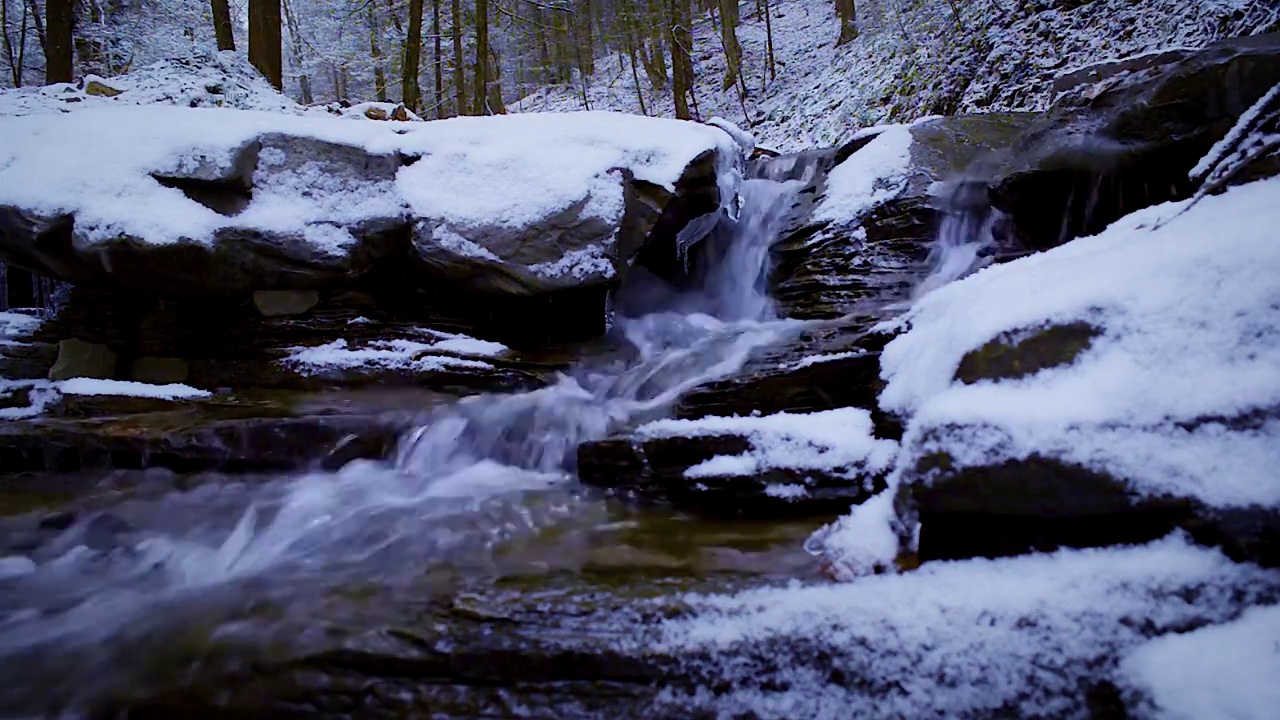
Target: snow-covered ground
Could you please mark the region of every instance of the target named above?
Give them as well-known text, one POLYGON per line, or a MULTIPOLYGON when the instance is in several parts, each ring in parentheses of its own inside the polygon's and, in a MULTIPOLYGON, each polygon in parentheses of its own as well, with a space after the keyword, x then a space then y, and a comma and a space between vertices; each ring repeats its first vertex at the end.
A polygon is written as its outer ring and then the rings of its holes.
MULTIPOLYGON (((833 3, 808 0, 773 0, 773 42, 777 59, 776 78, 766 79, 766 27, 752 6, 743 8, 739 37, 743 48, 748 97, 740 99, 736 90, 721 91, 724 63, 719 36, 705 16, 694 25, 697 112, 705 119, 717 115, 734 120, 755 133, 761 145, 785 151, 840 144, 861 127, 913 120, 926 115, 990 110, 1043 109, 1051 100, 1052 81, 1064 73, 1103 60, 1179 47, 1199 47, 1220 38, 1279 28, 1280 12, 1270 0, 1095 0, 1083 3, 994 0, 929 1, 885 0, 858 2, 861 36, 843 47, 834 46, 839 30, 833 3)), ((641 112, 628 59, 613 57, 596 61, 597 72, 587 80, 587 103, 593 109, 641 112)), ((584 88, 579 83, 538 89, 507 106, 514 111, 582 109, 584 88)), ((669 90, 649 88, 643 69, 639 72, 648 113, 670 117, 674 112, 669 90)))
MULTIPOLYGON (((1154 688, 1158 703, 1173 703, 1214 692, 1212 681, 1255 659, 1263 664, 1226 684, 1244 691, 1227 705, 1209 705, 1212 712, 1165 717, 1273 717, 1274 684, 1262 679, 1266 668, 1275 666, 1275 614, 1246 614, 1245 626, 1171 637, 1142 648, 1150 636, 1233 619, 1249 604, 1274 601, 1280 591, 1280 574, 1232 562, 1216 551, 1196 547, 1176 536, 1141 547, 1068 551, 1009 559, 930 563, 908 574, 872 576, 847 583, 758 589, 732 596, 687 596, 693 615, 666 622, 663 649, 679 653, 707 652, 715 689, 667 693, 683 714, 692 714, 684 703, 727 717, 844 719, 851 718, 940 719, 1006 717, 1088 718, 1083 679, 1117 679, 1119 657, 1137 648, 1124 669, 1135 685, 1154 688), (1267 633, 1245 640, 1236 659, 1219 641, 1237 639, 1252 628, 1267 633), (1200 667, 1214 672, 1180 693, 1177 683, 1200 667), (1253 714, 1224 715, 1229 707, 1250 708, 1253 714), (1197 658, 1197 647, 1212 652, 1197 658)), ((697 678, 697 664, 688 669, 697 678)))

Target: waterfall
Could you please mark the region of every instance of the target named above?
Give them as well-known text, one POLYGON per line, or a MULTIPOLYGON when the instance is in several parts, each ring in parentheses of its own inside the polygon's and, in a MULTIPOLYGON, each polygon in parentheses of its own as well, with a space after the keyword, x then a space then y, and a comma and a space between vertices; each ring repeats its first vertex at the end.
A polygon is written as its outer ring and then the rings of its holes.
MULTIPOLYGON (((601 505, 572 478, 578 444, 666 413, 684 391, 739 370, 754 350, 798 333, 800 322, 774 319, 764 280, 775 231, 798 184, 756 179, 744 181, 731 199, 737 210, 724 209, 700 245, 697 284, 644 313, 615 317, 609 334, 619 351, 584 359, 545 388, 518 394, 473 396, 427 412, 417 427, 403 435, 390 461, 355 461, 336 473, 314 472, 258 484, 214 483, 133 504, 130 525, 147 530, 130 533, 127 546, 103 561, 84 547, 91 523, 77 524, 59 539, 62 555, 44 562, 23 582, 22 608, 0 606, 0 667, 32 654, 86 651, 119 634, 150 632, 211 598, 224 596, 246 583, 285 602, 305 603, 316 585, 339 586, 345 582, 409 583, 428 567, 457 561, 482 562, 496 543, 578 515, 602 514, 601 505)), ((13 689, 42 686, 32 680, 7 684, 13 689)))
POLYGON ((935 197, 935 202, 942 215, 937 234, 927 259, 928 271, 913 292, 913 300, 976 271, 990 262, 989 253, 998 246, 997 231, 1001 224, 1002 214, 990 205, 987 196, 987 187, 984 182, 960 181, 946 185, 935 197))

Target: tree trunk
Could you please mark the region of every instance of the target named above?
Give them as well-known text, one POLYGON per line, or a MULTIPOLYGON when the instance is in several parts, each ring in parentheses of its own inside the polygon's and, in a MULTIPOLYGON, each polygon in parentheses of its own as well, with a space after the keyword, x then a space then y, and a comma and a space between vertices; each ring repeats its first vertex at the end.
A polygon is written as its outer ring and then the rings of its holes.
MULTIPOLYGON (((13 43, 9 33, 8 12, 8 3, 4 0, 0 0, 0 35, 2 35, 5 55, 13 87, 17 88, 22 86, 22 64, 14 50, 13 43)), ((25 33, 26 24, 24 16, 22 30, 25 33)))
POLYGON ((767 47, 767 76, 769 81, 776 80, 776 61, 773 38, 771 19, 771 15, 770 0, 762 0, 763 7, 762 11, 764 15, 766 29, 767 47))
POLYGON ((281 0, 248 0, 249 49, 249 60, 267 79, 278 90, 282 89, 282 63, 281 0))
POLYGON ((440 18, 441 0, 432 0, 432 27, 434 63, 434 93, 433 97, 437 120, 445 117, 444 108, 444 92, 441 27, 440 18))
POLYGON ((475 0, 475 19, 476 49, 474 71, 473 102, 473 114, 478 115, 488 114, 487 102, 488 88, 488 0, 475 0))
POLYGON ((840 23, 840 33, 837 46, 846 44, 857 38, 859 34, 857 24, 855 0, 835 0, 840 23))
POLYGON ((235 51, 233 28, 230 11, 229 0, 211 0, 211 9, 217 45, 220 51, 235 51))
POLYGON ((591 0, 581 0, 577 3, 576 16, 571 22, 576 36, 575 46, 578 62, 578 70, 585 75, 591 75, 594 71, 594 63, 593 8, 591 0))
POLYGON ((635 20, 630 8, 625 8, 623 19, 625 24, 624 35, 631 64, 631 68, 638 102, 642 115, 648 115, 646 108, 637 65, 637 43, 635 35, 635 20))
POLYGON ((46 5, 46 26, 47 38, 46 61, 46 83, 72 82, 74 73, 73 54, 74 15, 73 0, 47 0, 46 5))
POLYGON ((408 27, 402 69, 402 101, 410 111, 418 112, 421 107, 421 90, 419 82, 420 57, 421 53, 421 31, 424 11, 423 0, 409 0, 409 8, 408 27))
MULTIPOLYGON (((381 102, 387 102, 388 100, 386 72, 382 60, 383 55, 378 43, 378 38, 380 31, 376 13, 374 9, 374 5, 370 2, 367 13, 370 33, 370 45, 371 57, 374 68, 375 90, 377 100, 381 102)), ((418 4, 421 11, 421 0, 411 0, 418 4)), ((415 63, 414 68, 415 80, 417 67, 415 63)), ((420 36, 418 42, 420 49, 420 36)))
POLYGON ((737 0, 719 0, 721 39, 726 61, 726 71, 723 83, 722 90, 727 90, 739 82, 741 71, 741 59, 742 51, 736 32, 737 27, 740 21, 737 0))
POLYGON ((451 6, 452 22, 452 37, 454 61, 454 75, 455 107, 458 115, 468 114, 468 106, 466 102, 465 79, 465 73, 462 36, 462 20, 460 0, 452 0, 451 6))
POLYGON ((491 45, 488 57, 487 93, 488 112, 492 114, 506 114, 507 112, 501 93, 500 63, 496 54, 491 45))
POLYGON ((670 46, 672 71, 672 86, 675 114, 678 119, 692 119, 689 107, 689 96, 693 79, 691 51, 691 15, 690 0, 669 0, 668 35, 667 39, 670 46))

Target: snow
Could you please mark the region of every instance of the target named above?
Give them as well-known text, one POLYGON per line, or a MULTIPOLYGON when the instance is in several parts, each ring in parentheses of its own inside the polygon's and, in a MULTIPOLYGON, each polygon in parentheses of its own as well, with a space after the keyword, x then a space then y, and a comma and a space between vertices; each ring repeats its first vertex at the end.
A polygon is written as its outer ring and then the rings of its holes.
POLYGON ((221 107, 295 114, 324 111, 305 108, 276 91, 245 59, 231 51, 212 54, 162 60, 111 78, 87 77, 76 84, 64 83, 0 91, 0 116, 76 112, 95 108, 143 105, 168 105, 184 107, 221 107), (88 79, 94 79, 115 90, 121 91, 119 95, 108 97, 85 93, 88 79))
POLYGON ((742 435, 749 441, 752 449, 740 455, 715 457, 686 469, 684 476, 691 479, 731 475, 756 475, 774 468, 821 471, 852 478, 878 473, 887 469, 897 449, 897 443, 875 439, 869 412, 858 408, 841 408, 813 413, 783 413, 754 417, 711 417, 694 420, 658 420, 639 427, 635 433, 642 438, 678 436, 742 435))
POLYGON ((912 136, 908 125, 880 128, 874 139, 832 170, 828 175, 825 195, 814 212, 814 221, 839 221, 863 216, 866 212, 894 198, 906 189, 909 179, 912 136))
POLYGON ((1135 649, 1122 662, 1120 675, 1126 685, 1136 689, 1146 698, 1130 717, 1170 720, 1268 720, 1275 718, 1280 702, 1280 606, 1250 608, 1240 619, 1225 625, 1209 627, 1183 634, 1173 634, 1157 638, 1135 649))
MULTIPOLYGON (((397 187, 417 215, 442 218, 455 227, 523 227, 566 211, 582 201, 584 189, 592 187, 595 179, 610 176, 612 181, 594 188, 615 194, 622 181, 611 169, 628 167, 637 178, 671 189, 691 160, 705 150, 717 149, 736 156, 738 152, 731 139, 717 129, 700 124, 601 112, 566 113, 535 113, 507 116, 465 117, 412 125, 406 133, 391 136, 399 139, 399 150, 422 158, 399 172, 397 187)), ((616 203, 606 202, 605 207, 616 208, 616 203)))
POLYGON ((432 338, 431 342, 420 342, 406 339, 374 340, 361 347, 352 347, 345 338, 317 346, 292 348, 290 354, 280 362, 305 374, 319 374, 329 370, 338 370, 364 367, 388 369, 400 369, 419 372, 493 369, 493 365, 485 361, 439 353, 452 353, 494 357, 506 351, 506 346, 465 336, 423 329, 422 333, 432 338))
POLYGON ((49 381, 41 380, 13 380, 0 378, 0 419, 11 420, 32 417, 39 415, 60 396, 49 381), (14 396, 26 392, 27 405, 14 405, 14 396))
POLYGON ((605 255, 603 249, 598 245, 592 245, 582 249, 570 251, 554 262, 534 264, 529 266, 531 271, 541 276, 548 277, 570 276, 579 279, 586 279, 593 276, 608 278, 614 277, 617 273, 613 265, 605 255))
POLYGON ((897 517, 894 506, 896 487, 892 487, 855 506, 850 512, 812 535, 806 542, 806 549, 813 554, 823 557, 829 570, 842 580, 849 580, 862 575, 892 568, 900 548, 897 517))
POLYGON ((1241 115, 1230 131, 1213 146, 1189 173, 1189 177, 1194 180, 1205 180, 1214 168, 1224 157, 1230 149, 1242 140, 1253 124, 1268 105, 1280 95, 1280 84, 1278 84, 1241 115))
MULTIPOLYGON (((763 17, 744 11, 739 31, 747 96, 740 100, 736 89, 721 90, 725 62, 718 31, 704 15, 693 22, 696 114, 730 118, 755 135, 759 145, 785 152, 841 144, 860 128, 887 122, 902 122, 937 113, 1046 109, 1052 100, 1052 85, 1063 69, 1095 64, 1099 58, 1122 57, 1179 48, 1198 48, 1221 38, 1275 30, 1278 16, 1271 0, 1146 0, 1095 0, 1085 3, 1012 3, 1007 0, 957 0, 953 2, 908 2, 893 0, 858 5, 860 37, 837 48, 839 27, 833 3, 808 0, 770 0, 776 78, 766 77, 766 29, 763 17)), ((524 89, 525 98, 507 104, 514 111, 581 109, 584 95, 590 108, 640 113, 629 58, 624 54, 597 59, 595 73, 584 82, 524 89)), ((640 71, 646 111, 672 117, 674 110, 669 87, 651 88, 640 71)))
MULTIPOLYGON (((78 242, 110 242, 126 234, 151 243, 210 242, 220 228, 246 228, 300 235, 322 253, 342 255, 356 242, 347 229, 361 221, 410 214, 434 220, 433 238, 467 255, 489 257, 494 254, 464 238, 465 230, 484 227, 525 228, 576 212, 587 212, 616 227, 622 216, 622 167, 638 178, 672 189, 690 160, 711 148, 737 155, 737 147, 723 131, 700 124, 597 112, 461 118, 425 123, 348 122, 337 118, 303 117, 247 111, 158 107, 102 107, 66 114, 0 118, 0 202, 48 215, 74 213, 78 242), (266 147, 260 159, 252 202, 236 217, 223 216, 156 181, 151 174, 230 167, 239 149, 268 132, 358 147, 376 156, 398 155, 420 159, 399 169, 393 180, 376 181, 332 171, 322 159, 291 158, 278 147, 266 147)), ((602 269, 602 258, 576 256, 541 269, 575 274, 602 269)))
POLYGON ((1197 498, 1213 506, 1280 505, 1280 419, 1265 414, 1280 403, 1280 274, 1280 245, 1274 242, 1273 228, 1280 224, 1280 178, 1247 184, 1197 202, 1157 206, 1122 219, 1101 234, 977 273, 922 297, 903 320, 911 330, 892 340, 881 355, 881 376, 887 383, 879 398, 882 408, 909 417, 903 463, 932 451, 947 452, 958 467, 1022 458, 1035 453, 1114 475, 1144 492, 1197 498), (982 381, 968 386, 954 379, 963 355, 1004 334, 1026 334, 1040 327, 1082 321, 1099 330, 1090 347, 1068 366, 1051 368, 1018 380, 982 381), (1263 413, 1258 421, 1230 422, 1254 412, 1263 413))
POLYGON ((864 351, 848 351, 842 352, 807 356, 794 362, 786 368, 789 370, 796 370, 818 364, 862 356, 866 354, 864 351))
POLYGON ((159 385, 140 382, 90 378, 74 378, 53 383, 54 387, 64 395, 98 395, 121 396, 172 400, 202 398, 210 397, 212 393, 182 384, 169 384, 159 385))
POLYGON ((16 340, 29 335, 35 331, 42 322, 40 318, 16 312, 0 312, 0 345, 11 344, 16 340))
POLYGON ((1068 551, 1009 559, 929 563, 909 574, 871 576, 849 583, 752 589, 736 595, 685 596, 691 615, 664 622, 661 643, 651 650, 685 655, 684 670, 692 680, 705 675, 708 686, 689 692, 667 690, 664 698, 685 715, 775 718, 850 718, 1087 717, 1082 679, 1101 680, 1113 672, 1119 655, 1156 635, 1200 624, 1233 620, 1243 606, 1274 598, 1280 589, 1280 574, 1231 562, 1216 551, 1194 547, 1179 535, 1141 547, 1068 551))

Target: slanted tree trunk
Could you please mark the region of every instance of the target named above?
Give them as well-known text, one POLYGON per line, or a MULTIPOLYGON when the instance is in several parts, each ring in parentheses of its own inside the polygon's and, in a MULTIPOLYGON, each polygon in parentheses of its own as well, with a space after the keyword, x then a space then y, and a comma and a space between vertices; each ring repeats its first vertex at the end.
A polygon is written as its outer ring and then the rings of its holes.
POLYGON ((233 29, 230 11, 229 0, 211 0, 211 10, 217 45, 219 51, 235 50, 233 29))
POLYGON ((476 45, 474 70, 473 103, 473 114, 478 115, 488 114, 487 100, 488 92, 488 70, 489 66, 488 55, 488 0, 475 0, 475 27, 476 45))
POLYGON ((762 10, 765 22, 767 43, 767 73, 768 81, 772 81, 776 79, 776 61, 773 38, 771 19, 771 13, 770 0, 762 0, 762 10))
MULTIPOLYGON (((380 29, 374 6, 371 2, 367 7, 367 13, 370 35, 370 44, 371 58, 374 66, 375 92, 377 100, 381 102, 388 102, 388 97, 386 72, 382 62, 383 54, 379 45, 378 40, 380 29)), ((418 4, 421 11, 421 0, 412 0, 418 4)), ((416 79, 416 64, 414 74, 416 79)), ((418 42, 420 49, 420 36, 418 42)))
POLYGON ((420 57, 421 53, 421 32, 424 8, 422 0, 409 0, 408 28, 402 66, 402 101, 410 111, 418 112, 421 107, 421 90, 419 82, 420 57))
POLYGON ((18 47, 15 53, 14 44, 9 31, 8 4, 4 0, 0 0, 0 35, 3 39, 3 46, 12 84, 16 88, 22 86, 23 57, 22 53, 25 48, 25 37, 27 25, 26 11, 26 4, 23 5, 23 14, 21 27, 19 33, 18 47))
POLYGON ((837 46, 845 44, 858 37, 858 33, 855 0, 835 0, 836 8, 840 23, 840 31, 837 46))
POLYGON ((436 117, 440 119, 445 117, 444 104, 444 90, 441 27, 440 18, 441 0, 432 0, 432 28, 433 42, 434 94, 433 98, 434 102, 436 117))
POLYGON ((490 114, 506 114, 507 112, 501 93, 501 87, 500 64, 496 53, 491 46, 488 58, 487 93, 487 109, 490 114))
POLYGON ((74 24, 74 0, 47 0, 46 5, 46 22, 47 43, 46 52, 46 83, 72 82, 74 71, 73 46, 74 24))
POLYGON ((458 115, 469 114, 466 100, 464 59, 463 55, 462 18, 460 0, 452 0, 451 7, 453 55, 454 65, 454 77, 455 107, 458 115))
POLYGON ((34 29, 35 29, 42 54, 47 58, 48 56, 48 50, 47 35, 43 21, 35 0, 26 0, 26 6, 34 29))
POLYGON ((249 60, 278 90, 282 89, 282 55, 281 0, 249 0, 248 7, 249 42, 249 60))

